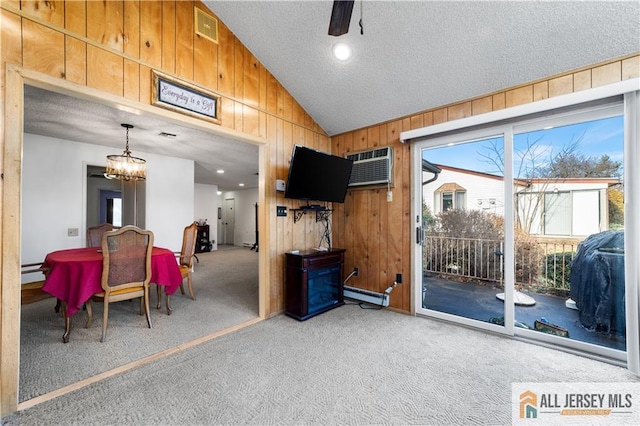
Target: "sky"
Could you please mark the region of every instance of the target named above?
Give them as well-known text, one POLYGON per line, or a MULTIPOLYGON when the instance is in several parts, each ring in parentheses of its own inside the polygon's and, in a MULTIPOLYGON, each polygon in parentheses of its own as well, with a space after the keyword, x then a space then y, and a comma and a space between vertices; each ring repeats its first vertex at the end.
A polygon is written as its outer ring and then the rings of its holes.
MULTIPOLYGON (((534 158, 536 165, 542 165, 573 141, 579 140, 577 151, 586 157, 594 157, 599 158, 603 155, 608 155, 612 161, 623 161, 623 116, 617 116, 609 118, 521 134, 517 134, 514 139, 514 160, 521 158, 526 151, 527 141, 536 141, 534 150, 528 158, 534 158)), ((502 163, 501 158, 504 147, 502 138, 492 139, 425 150, 422 158, 433 163, 493 174, 501 175, 502 166, 497 166, 496 163, 502 163)), ((514 176, 518 177, 519 162, 514 167, 514 176)))

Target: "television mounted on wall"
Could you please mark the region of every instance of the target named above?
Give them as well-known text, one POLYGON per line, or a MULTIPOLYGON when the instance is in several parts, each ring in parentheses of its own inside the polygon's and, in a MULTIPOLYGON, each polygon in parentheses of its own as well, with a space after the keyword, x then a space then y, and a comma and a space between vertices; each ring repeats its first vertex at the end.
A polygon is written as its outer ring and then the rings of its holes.
POLYGON ((291 158, 291 162, 285 190, 285 198, 313 201, 344 203, 353 164, 352 160, 340 157, 298 145, 294 145, 291 158))

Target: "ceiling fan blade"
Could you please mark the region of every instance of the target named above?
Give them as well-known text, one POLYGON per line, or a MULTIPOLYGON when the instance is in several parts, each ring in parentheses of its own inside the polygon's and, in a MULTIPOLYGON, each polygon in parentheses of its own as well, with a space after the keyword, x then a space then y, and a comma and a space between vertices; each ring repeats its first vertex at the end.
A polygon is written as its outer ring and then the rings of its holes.
POLYGON ((328 34, 334 36, 338 36, 348 33, 350 22, 354 4, 354 0, 334 0, 329 27, 328 34))

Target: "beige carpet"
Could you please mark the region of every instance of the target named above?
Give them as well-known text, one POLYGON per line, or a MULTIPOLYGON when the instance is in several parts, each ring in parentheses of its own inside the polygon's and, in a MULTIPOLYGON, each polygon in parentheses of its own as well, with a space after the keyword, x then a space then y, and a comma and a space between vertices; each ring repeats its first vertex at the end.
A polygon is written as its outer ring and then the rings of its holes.
MULTIPOLYGON (((343 425, 397 424, 402 425, 495 425, 511 423, 511 383, 517 382, 639 382, 639 378, 622 368, 516 340, 429 319, 408 316, 385 310, 364 310, 351 303, 302 322, 280 315, 37 405, 3 419, 5 425, 343 425)), ((21 395, 37 394, 109 367, 116 360, 120 363, 233 322, 256 317, 257 308, 257 278, 246 279, 249 268, 257 272, 257 254, 247 249, 229 250, 230 257, 223 261, 224 250, 201 257, 196 303, 185 297, 175 297, 175 314, 170 317, 155 311, 153 330, 147 330, 134 302, 121 313, 127 319, 110 324, 109 342, 100 344, 100 320, 88 331, 76 326, 68 345, 60 343, 62 321, 52 313, 50 301, 26 317, 34 317, 22 327, 32 329, 22 346, 21 395), (246 267, 230 267, 231 260, 247 259, 246 267), (204 274, 210 261, 211 274, 204 274)))
MULTIPOLYGON (((109 315, 107 342, 101 344, 102 305, 94 302, 94 321, 90 329, 85 329, 86 312, 79 312, 72 317, 72 329, 69 343, 62 344, 63 320, 53 309, 55 302, 51 299, 24 306, 21 315, 20 380, 19 400, 24 401, 161 351, 248 320, 258 316, 258 254, 246 248, 222 246, 220 251, 198 254, 199 262, 195 266, 193 281, 197 301, 190 300, 185 282, 186 296, 177 292, 172 298, 173 314, 166 316, 166 310, 151 310, 153 329, 148 328, 144 316, 139 316, 139 303, 135 301, 111 304, 109 315)), ((156 287, 152 286, 151 298, 152 306, 156 304, 156 287)))
POLYGON ((511 424, 511 382, 637 382, 638 378, 622 368, 499 336, 427 319, 403 315, 384 310, 364 310, 354 305, 346 305, 303 322, 281 315, 77 391, 35 406, 5 419, 8 425, 56 424, 75 425, 367 425, 375 424, 464 425, 488 425, 511 424))

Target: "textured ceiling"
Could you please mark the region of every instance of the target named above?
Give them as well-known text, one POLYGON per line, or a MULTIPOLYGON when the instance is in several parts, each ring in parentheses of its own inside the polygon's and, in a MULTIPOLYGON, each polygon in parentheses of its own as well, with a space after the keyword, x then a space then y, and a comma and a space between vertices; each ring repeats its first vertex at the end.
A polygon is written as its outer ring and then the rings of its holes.
POLYGON ((129 142, 132 155, 143 157, 147 153, 194 160, 195 164, 194 183, 218 185, 220 190, 234 190, 256 188, 258 183, 258 149, 256 145, 234 141, 202 131, 167 121, 151 115, 142 115, 124 108, 117 108, 67 96, 33 87, 25 86, 24 128, 25 132, 74 141, 113 147, 113 154, 121 154, 125 146, 125 129, 119 124, 126 123, 136 126, 129 131, 129 142), (177 137, 169 138, 160 136, 161 132, 172 133, 177 137), (219 169, 225 170, 224 174, 215 173, 219 169), (245 183, 244 187, 239 187, 239 183, 245 183))
MULTIPOLYGON (((640 2, 571 2, 401 1, 394 2, 366 0, 355 4, 349 33, 340 37, 327 36, 332 1, 204 1, 207 5, 284 86, 326 132, 333 135, 404 116, 422 110, 474 97, 569 70, 640 51, 640 2), (348 42, 354 49, 352 59, 340 64, 331 57, 331 47, 338 41, 348 42), (360 35, 358 23, 361 6, 365 35, 360 35)), ((222 190, 235 190, 242 181, 248 188, 257 187, 258 149, 252 145, 228 140, 160 119, 28 87, 25 91, 25 132, 114 147, 114 154, 123 150, 124 132, 119 123, 129 123, 137 126, 130 132, 130 145, 134 155, 146 152, 195 160, 195 183, 217 184, 222 190), (162 131, 179 135, 174 140, 157 136, 162 131), (224 175, 215 174, 218 167, 227 170, 224 175)))
POLYGON ((640 51, 640 2, 582 1, 382 1, 355 1, 349 34, 337 37, 327 35, 333 1, 203 1, 253 54, 283 85, 312 117, 330 136, 401 117, 419 111, 448 104, 640 51), (345 63, 339 63, 331 57, 331 47, 338 41, 348 42, 353 48, 353 57, 345 63), (358 24, 362 9, 364 32, 361 36, 358 24))

